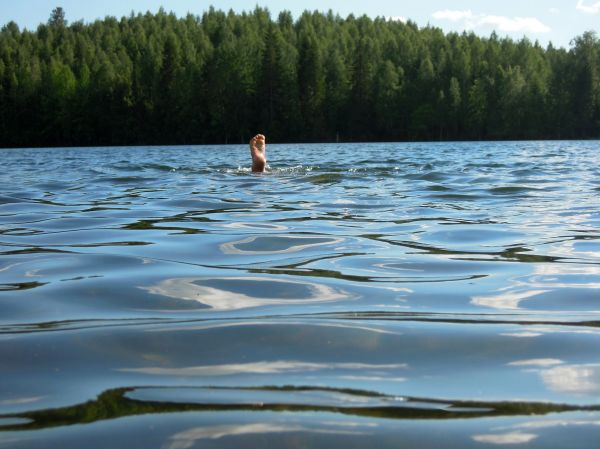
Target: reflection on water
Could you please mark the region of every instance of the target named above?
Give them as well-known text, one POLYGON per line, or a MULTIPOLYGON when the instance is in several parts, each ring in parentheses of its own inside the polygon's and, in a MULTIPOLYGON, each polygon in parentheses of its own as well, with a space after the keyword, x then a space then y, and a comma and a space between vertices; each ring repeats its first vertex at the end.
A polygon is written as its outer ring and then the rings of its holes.
POLYGON ((529 433, 515 432, 511 432, 507 433, 493 434, 478 435, 474 435, 473 438, 476 442, 484 443, 488 443, 496 445, 508 445, 523 444, 528 443, 537 438, 538 435, 529 433))
POLYGON ((525 300, 527 300, 547 292, 546 290, 531 290, 533 291, 515 292, 506 292, 488 296, 474 297, 471 302, 478 306, 489 307, 504 310, 513 310, 520 309, 520 303, 525 300))
POLYGON ((154 286, 140 288, 154 294, 172 298, 193 301, 215 310, 232 310, 269 305, 284 304, 320 303, 348 298, 348 294, 322 284, 263 277, 229 277, 227 278, 190 278, 168 279, 154 286))
POLYGON ((540 374, 545 384, 551 389, 560 392, 591 395, 598 395, 600 392, 600 364, 588 364, 586 365, 572 365, 560 366, 549 369, 541 370, 540 374))
POLYGON ((359 370, 367 374, 371 371, 380 372, 392 369, 405 368, 405 364, 379 365, 373 365, 361 363, 309 363, 298 361, 289 361, 277 360, 279 361, 237 364, 205 366, 176 368, 163 368, 157 367, 122 369, 119 371, 156 375, 197 376, 220 376, 244 374, 279 374, 291 372, 297 372, 331 370, 343 370, 354 371, 359 370))
POLYGON ((600 216, 598 212, 599 142, 507 142, 498 143, 380 144, 344 145, 270 145, 271 172, 257 177, 249 171, 246 146, 3 150, 0 201, 0 439, 1 448, 85 447, 171 448, 224 447, 394 447, 474 448, 504 446, 544 448, 596 448, 600 419, 600 216))
POLYGON ((271 434, 276 433, 307 432, 319 434, 350 435, 357 435, 366 434, 364 432, 349 430, 342 427, 321 428, 307 427, 299 425, 280 425, 261 423, 254 423, 250 424, 228 425, 205 427, 197 427, 177 433, 169 438, 172 442, 166 447, 169 449, 187 449, 194 446, 199 440, 210 439, 217 439, 234 436, 242 436, 252 434, 271 434))
POLYGON ((246 238, 236 242, 221 245, 222 251, 226 254, 250 254, 273 253, 288 253, 300 251, 313 247, 324 245, 333 245, 344 241, 340 238, 314 238, 298 236, 270 236, 268 237, 258 236, 246 238))
POLYGON ((551 366, 561 364, 565 362, 557 359, 546 358, 548 359, 536 359, 520 360, 508 363, 509 365, 518 366, 532 366, 536 367, 543 366, 541 367, 547 366, 551 366))

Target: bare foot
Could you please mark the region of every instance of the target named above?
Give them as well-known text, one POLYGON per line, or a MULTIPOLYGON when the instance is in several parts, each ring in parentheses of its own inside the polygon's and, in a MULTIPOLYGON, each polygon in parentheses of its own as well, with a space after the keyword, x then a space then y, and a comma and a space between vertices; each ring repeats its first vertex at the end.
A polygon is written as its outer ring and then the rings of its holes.
POLYGON ((265 136, 261 134, 258 134, 250 140, 250 150, 252 158, 252 172, 264 172, 266 167, 266 141, 265 136))

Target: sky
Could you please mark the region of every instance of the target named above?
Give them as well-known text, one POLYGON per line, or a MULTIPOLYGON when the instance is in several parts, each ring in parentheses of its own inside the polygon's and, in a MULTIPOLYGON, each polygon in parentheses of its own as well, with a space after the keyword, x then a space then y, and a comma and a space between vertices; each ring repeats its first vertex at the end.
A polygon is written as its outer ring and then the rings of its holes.
POLYGON ((59 5, 64 9, 69 22, 80 20, 87 22, 107 16, 123 17, 133 12, 156 12, 162 6, 182 17, 188 13, 200 15, 212 5, 217 9, 227 10, 232 9, 236 12, 251 11, 257 6, 267 7, 275 19, 281 10, 290 10, 296 19, 304 10, 332 11, 344 17, 351 13, 357 16, 365 14, 373 18, 378 16, 403 21, 409 19, 421 26, 431 25, 439 27, 446 31, 472 31, 485 37, 495 30, 498 35, 519 39, 524 36, 545 46, 551 41, 555 47, 569 48, 571 39, 590 29, 600 34, 600 0, 455 0, 451 1, 435 0, 361 0, 305 0, 295 2, 283 0, 214 0, 210 1, 192 0, 0 0, 0 26, 14 20, 23 29, 35 30, 39 24, 47 21, 52 10, 59 5))

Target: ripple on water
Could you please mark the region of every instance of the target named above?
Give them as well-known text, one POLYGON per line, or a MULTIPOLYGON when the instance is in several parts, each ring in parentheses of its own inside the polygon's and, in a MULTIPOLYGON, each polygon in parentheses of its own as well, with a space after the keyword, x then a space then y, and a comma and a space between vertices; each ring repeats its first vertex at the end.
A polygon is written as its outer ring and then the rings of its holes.
POLYGON ((408 257, 404 255, 396 258, 376 258, 365 256, 351 256, 335 259, 321 261, 318 266, 324 268, 334 268, 346 274, 354 276, 361 276, 373 280, 405 282, 412 281, 432 281, 439 282, 484 277, 503 269, 505 264, 499 263, 491 263, 481 264, 481 262, 457 260, 450 258, 414 256, 408 257))
POLYGON ((426 189, 431 191, 438 192, 445 192, 450 191, 453 189, 452 188, 439 184, 433 184, 435 185, 430 185, 426 187, 426 189))
POLYGON ((337 288, 315 282, 265 277, 244 277, 200 278, 177 278, 164 280, 156 285, 147 287, 139 287, 152 294, 187 301, 192 301, 202 306, 215 310, 236 310, 260 306, 320 303, 349 299, 349 294, 337 288))
POLYGON ((270 231, 279 232, 284 231, 288 229, 286 226, 279 224, 257 221, 255 222, 236 222, 226 223, 219 226, 226 228, 239 230, 258 231, 270 231))
POLYGON ((205 211, 223 211, 233 209, 248 209, 254 206, 252 203, 242 202, 229 202, 221 200, 217 201, 210 199, 205 199, 195 198, 183 198, 160 201, 156 202, 156 206, 163 206, 182 209, 190 212, 205 211))
POLYGON ((435 182, 441 182, 446 180, 451 176, 447 173, 436 171, 432 171, 430 172, 423 173, 407 174, 404 176, 408 179, 417 180, 421 180, 435 182))
POLYGON ((468 447, 481 444, 544 447, 597 447, 600 381, 600 271, 597 142, 388 144, 340 145, 270 145, 270 172, 261 175, 249 172, 247 146, 14 150, 3 152, 0 200, 0 447, 163 447, 173 449, 207 446, 396 447, 401 440, 407 447, 468 447))
POLYGON ((7 204, 18 203, 24 202, 27 201, 19 198, 6 196, 0 196, 0 206, 7 204))
POLYGON ((500 186, 498 187, 494 187, 487 190, 492 194, 497 195, 516 196, 530 194, 528 193, 542 191, 543 189, 526 186, 500 186))
POLYGON ((153 182, 159 180, 159 178, 154 177, 133 175, 131 176, 111 176, 99 177, 92 180, 93 183, 113 185, 135 185, 144 184, 149 182, 153 182))
POLYGON ((327 173, 323 174, 320 174, 308 176, 298 178, 297 182, 304 182, 319 185, 335 184, 344 181, 342 180, 346 177, 342 174, 338 173, 327 173))
POLYGON ((527 238, 525 233, 517 230, 511 230, 502 225, 484 226, 471 225, 473 226, 448 225, 449 229, 437 228, 436 230, 419 235, 418 241, 431 244, 438 245, 442 247, 447 246, 463 248, 483 248, 491 246, 518 246, 527 238))
POLYGON ((344 238, 325 237, 289 236, 256 236, 248 237, 238 241, 225 243, 221 245, 221 251, 226 254, 266 254, 289 253, 301 251, 309 248, 313 248, 328 245, 335 245, 344 241, 344 238))
POLYGON ((475 201, 479 199, 480 195, 464 193, 442 193, 440 194, 431 194, 428 196, 439 200, 452 201, 475 201))

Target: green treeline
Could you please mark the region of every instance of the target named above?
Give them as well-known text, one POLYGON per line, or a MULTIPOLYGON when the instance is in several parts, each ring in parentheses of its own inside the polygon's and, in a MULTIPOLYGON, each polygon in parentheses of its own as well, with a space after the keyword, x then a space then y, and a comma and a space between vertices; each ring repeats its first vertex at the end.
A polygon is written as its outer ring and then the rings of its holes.
POLYGON ((526 39, 515 41, 492 34, 488 39, 465 33, 444 34, 440 29, 381 19, 306 12, 296 20, 286 11, 273 20, 266 8, 240 14, 211 9, 202 15, 180 18, 162 11, 115 19, 110 17, 88 24, 77 22, 69 25, 61 8, 55 9, 48 22, 33 31, 21 30, 13 21, 0 30, 0 147, 86 145, 241 143, 256 132, 266 133, 270 141, 320 141, 599 138, 600 134, 600 40, 592 31, 574 39, 570 49, 543 47, 526 39))

